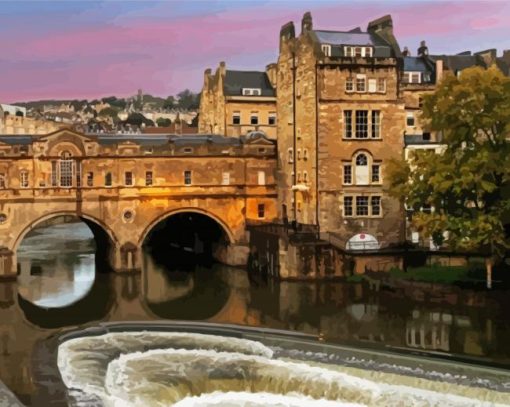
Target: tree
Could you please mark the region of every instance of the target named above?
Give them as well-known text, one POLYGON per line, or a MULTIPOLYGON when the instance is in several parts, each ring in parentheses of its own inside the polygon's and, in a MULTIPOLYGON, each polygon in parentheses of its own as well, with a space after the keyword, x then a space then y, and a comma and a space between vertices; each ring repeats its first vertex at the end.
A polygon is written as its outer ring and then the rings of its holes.
POLYGON ((174 96, 168 96, 163 103, 163 106, 161 106, 165 109, 170 109, 174 108, 177 102, 174 96))
POLYGON ((147 126, 154 126, 154 122, 151 120, 146 118, 143 114, 139 113, 131 113, 125 121, 126 124, 134 125, 139 127, 143 124, 147 126))
POLYGON ((196 109, 199 107, 199 95, 192 92, 188 89, 186 89, 178 94, 178 107, 182 108, 187 110, 196 109))
POLYGON ((161 117, 156 120, 156 122, 158 127, 169 127, 171 124, 171 120, 167 118, 163 118, 161 117))
POLYGON ((118 110, 112 107, 107 107, 103 109, 98 113, 98 116, 102 117, 106 117, 107 116, 112 117, 112 119, 116 119, 118 116, 118 110))
POLYGON ((424 97, 423 118, 428 128, 443 135, 444 150, 440 155, 423 149, 410 157, 410 162, 392 162, 389 169, 391 193, 405 201, 408 208, 413 210, 413 223, 419 231, 433 238, 436 244, 442 243, 455 250, 477 251, 486 255, 487 285, 491 287, 491 274, 494 263, 502 258, 510 246, 508 226, 510 211, 510 93, 510 79, 506 77, 494 66, 486 70, 478 67, 463 70, 461 76, 447 75, 433 94, 424 97), (430 214, 419 210, 427 204, 435 209, 430 214))

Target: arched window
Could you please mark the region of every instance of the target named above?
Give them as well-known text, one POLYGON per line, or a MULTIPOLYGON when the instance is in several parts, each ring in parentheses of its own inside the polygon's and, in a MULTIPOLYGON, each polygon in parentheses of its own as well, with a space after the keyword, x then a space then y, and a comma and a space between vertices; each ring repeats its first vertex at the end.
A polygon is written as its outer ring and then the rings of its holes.
POLYGON ((73 161, 72 156, 69 151, 63 151, 60 156, 59 165, 60 187, 72 187, 73 185, 74 159, 73 161))
POLYGON ((365 185, 369 184, 369 172, 368 159, 366 154, 361 153, 356 156, 355 163, 356 164, 355 171, 355 183, 358 185, 365 185))
POLYGON ((368 164, 368 160, 366 155, 364 154, 359 154, 356 158, 356 165, 359 166, 367 166, 368 164))

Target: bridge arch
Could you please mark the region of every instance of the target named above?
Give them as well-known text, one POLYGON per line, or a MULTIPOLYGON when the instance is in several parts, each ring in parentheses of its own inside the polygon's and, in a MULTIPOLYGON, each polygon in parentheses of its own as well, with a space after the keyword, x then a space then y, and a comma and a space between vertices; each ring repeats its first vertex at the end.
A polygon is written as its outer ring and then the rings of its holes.
POLYGON ((112 246, 117 248, 118 244, 118 240, 113 231, 105 224, 100 220, 93 216, 86 214, 73 211, 57 211, 48 213, 40 217, 30 221, 17 235, 12 245, 11 249, 16 259, 19 246, 27 234, 41 224, 48 220, 63 216, 74 216, 85 222, 93 234, 95 238, 98 230, 95 228, 98 228, 104 232, 108 237, 112 246))
POLYGON ((234 234, 231 229, 225 221, 213 213, 209 211, 200 208, 194 207, 185 207, 166 212, 160 215, 151 221, 143 231, 140 237, 139 242, 140 248, 144 244, 150 232, 160 223, 166 220, 175 215, 182 213, 195 213, 203 215, 213 220, 220 226, 228 240, 228 244, 234 244, 236 241, 234 234))

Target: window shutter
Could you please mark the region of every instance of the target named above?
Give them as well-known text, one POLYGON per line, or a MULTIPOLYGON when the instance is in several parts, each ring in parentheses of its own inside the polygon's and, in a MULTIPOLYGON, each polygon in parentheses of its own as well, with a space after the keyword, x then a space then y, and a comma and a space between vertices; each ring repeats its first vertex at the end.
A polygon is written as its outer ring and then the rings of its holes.
POLYGON ((377 83, 376 79, 369 79, 368 82, 368 91, 372 93, 375 93, 377 90, 377 83))

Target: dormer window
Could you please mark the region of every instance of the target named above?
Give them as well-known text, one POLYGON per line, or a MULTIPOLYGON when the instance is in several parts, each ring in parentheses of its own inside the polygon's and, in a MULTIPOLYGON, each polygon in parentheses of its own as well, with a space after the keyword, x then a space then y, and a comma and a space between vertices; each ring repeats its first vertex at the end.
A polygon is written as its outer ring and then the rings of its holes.
POLYGON ((372 57, 373 53, 373 48, 371 47, 357 47, 347 46, 345 47, 344 48, 344 55, 347 57, 372 57))
POLYGON ((323 44, 321 46, 322 52, 323 52, 325 56, 330 57, 331 55, 331 45, 323 44))
POLYGON ((242 94, 245 96, 260 96, 261 94, 261 89, 259 88, 243 88, 242 90, 242 94))
POLYGON ((421 73, 419 72, 415 72, 405 71, 403 77, 403 82, 406 83, 420 83, 422 82, 421 73))

